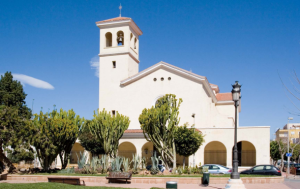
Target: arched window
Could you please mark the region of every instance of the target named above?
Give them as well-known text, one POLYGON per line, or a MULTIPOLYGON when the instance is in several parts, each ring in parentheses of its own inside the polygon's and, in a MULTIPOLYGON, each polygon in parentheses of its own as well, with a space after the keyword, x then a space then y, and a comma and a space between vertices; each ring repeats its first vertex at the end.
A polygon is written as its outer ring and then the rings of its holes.
POLYGON ((134 49, 136 49, 136 47, 137 39, 135 37, 134 44, 134 49))
POLYGON ((133 37, 133 34, 131 32, 130 39, 131 41, 133 37))
POLYGON ((109 32, 108 31, 105 35, 106 39, 106 47, 111 47, 112 45, 112 34, 109 32))
POLYGON ((124 32, 122 31, 118 31, 117 34, 117 42, 118 46, 123 46, 124 44, 124 32))

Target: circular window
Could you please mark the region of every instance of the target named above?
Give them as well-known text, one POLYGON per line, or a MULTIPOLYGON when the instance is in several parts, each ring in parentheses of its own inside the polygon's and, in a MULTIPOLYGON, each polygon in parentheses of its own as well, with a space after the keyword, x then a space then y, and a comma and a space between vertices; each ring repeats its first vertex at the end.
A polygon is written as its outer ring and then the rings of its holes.
POLYGON ((168 77, 168 80, 171 80, 171 77, 168 77))
POLYGON ((161 80, 162 81, 165 79, 162 77, 161 80))
POLYGON ((156 81, 158 79, 155 78, 152 80, 156 81))

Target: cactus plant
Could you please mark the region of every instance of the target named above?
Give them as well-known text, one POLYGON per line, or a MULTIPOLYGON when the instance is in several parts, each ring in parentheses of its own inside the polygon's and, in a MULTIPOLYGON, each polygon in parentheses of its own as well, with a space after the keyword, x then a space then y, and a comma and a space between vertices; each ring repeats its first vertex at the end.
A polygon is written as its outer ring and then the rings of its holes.
POLYGON ((118 156, 119 157, 114 158, 112 162, 111 163, 111 167, 113 172, 121 172, 121 165, 122 167, 123 158, 118 156))
POLYGON ((123 166, 124 170, 122 171, 127 172, 129 171, 129 167, 130 163, 129 164, 129 159, 124 157, 123 162, 123 166))
POLYGON ((151 174, 154 175, 158 173, 159 173, 158 162, 159 164, 159 158, 156 157, 156 152, 154 152, 154 156, 152 157, 151 158, 152 162, 152 166, 150 170, 151 174))
POLYGON ((141 167, 143 170, 146 169, 146 165, 147 159, 146 157, 142 157, 141 160, 141 167))
POLYGON ((133 162, 133 169, 132 170, 133 174, 137 174, 138 172, 139 166, 140 168, 141 159, 139 155, 135 154, 133 154, 133 158, 131 162, 132 164, 133 162))
POLYGON ((79 158, 77 153, 76 152, 77 159, 78 169, 82 169, 85 165, 85 163, 87 159, 87 155, 85 155, 85 154, 80 152, 79 158))

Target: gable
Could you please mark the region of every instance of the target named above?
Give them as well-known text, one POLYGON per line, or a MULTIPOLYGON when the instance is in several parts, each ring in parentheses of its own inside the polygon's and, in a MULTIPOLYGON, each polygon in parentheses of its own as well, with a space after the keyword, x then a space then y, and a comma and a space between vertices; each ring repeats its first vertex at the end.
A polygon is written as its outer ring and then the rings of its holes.
POLYGON ((188 71, 164 62, 160 62, 142 71, 137 74, 133 75, 133 76, 121 81, 120 84, 122 86, 126 86, 131 84, 132 83, 136 82, 141 79, 150 74, 158 70, 162 69, 168 72, 170 72, 182 77, 190 80, 196 82, 201 83, 208 94, 212 99, 214 103, 217 102, 217 99, 206 77, 198 75, 188 71))

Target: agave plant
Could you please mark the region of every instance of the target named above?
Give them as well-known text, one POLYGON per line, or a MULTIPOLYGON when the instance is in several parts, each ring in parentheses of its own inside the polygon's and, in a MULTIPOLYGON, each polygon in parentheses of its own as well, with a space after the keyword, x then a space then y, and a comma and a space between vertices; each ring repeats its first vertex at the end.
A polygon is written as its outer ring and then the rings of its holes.
POLYGON ((80 152, 79 158, 77 153, 76 152, 77 159, 78 169, 82 169, 85 165, 87 159, 87 155, 85 155, 85 154, 80 152))
POLYGON ((131 162, 132 164, 133 162, 133 170, 132 168, 133 174, 137 174, 138 172, 139 167, 141 162, 141 159, 139 155, 135 154, 133 154, 133 158, 131 162))
POLYGON ((119 157, 117 157, 114 159, 113 160, 111 163, 111 167, 113 172, 120 172, 121 171, 122 161, 123 163, 123 158, 118 156, 119 157))
POLYGON ((146 169, 146 165, 147 159, 146 157, 142 157, 141 160, 141 167, 143 170, 146 169))
POLYGON ((101 167, 100 161, 98 157, 93 157, 90 163, 90 167, 93 172, 97 172, 97 170, 100 166, 101 167))
POLYGON ((129 164, 129 159, 124 157, 123 162, 123 164, 124 172, 128 172, 129 170, 129 166, 130 162, 129 164))
POLYGON ((109 165, 109 157, 107 155, 103 155, 99 161, 100 161, 100 164, 102 168, 102 173, 101 171, 102 174, 107 172, 109 165))
POLYGON ((152 162, 152 166, 150 170, 151 174, 154 175, 158 173, 159 173, 158 162, 159 164, 159 158, 156 157, 156 152, 154 152, 154 156, 152 157, 151 158, 152 162))

